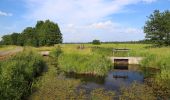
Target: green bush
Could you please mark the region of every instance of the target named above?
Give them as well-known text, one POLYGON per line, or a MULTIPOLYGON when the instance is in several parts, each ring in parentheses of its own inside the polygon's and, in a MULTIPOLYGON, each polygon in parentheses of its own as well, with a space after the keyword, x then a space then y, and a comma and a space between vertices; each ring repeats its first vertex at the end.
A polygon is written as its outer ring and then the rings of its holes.
POLYGON ((21 53, 19 53, 11 58, 3 62, 1 62, 0 67, 1 70, 0 75, 0 98, 4 100, 17 100, 23 98, 27 96, 31 93, 31 87, 32 83, 36 76, 40 74, 41 73, 43 68, 45 64, 41 56, 36 53, 32 51, 31 51, 26 50, 21 53))

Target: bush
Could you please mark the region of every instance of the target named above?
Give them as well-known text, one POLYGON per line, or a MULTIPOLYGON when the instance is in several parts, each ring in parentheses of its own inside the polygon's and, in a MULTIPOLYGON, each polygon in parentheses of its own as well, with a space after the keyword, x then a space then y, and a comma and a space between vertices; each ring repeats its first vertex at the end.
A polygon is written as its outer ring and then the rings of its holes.
POLYGON ((27 96, 31 93, 31 89, 32 83, 36 76, 40 74, 41 73, 43 68, 45 64, 43 60, 40 55, 39 55, 32 51, 30 51, 26 50, 22 52, 3 62, 1 62, 0 67, 1 70, 0 75, 0 98, 4 100, 8 99, 9 100, 17 100, 23 98, 27 96))

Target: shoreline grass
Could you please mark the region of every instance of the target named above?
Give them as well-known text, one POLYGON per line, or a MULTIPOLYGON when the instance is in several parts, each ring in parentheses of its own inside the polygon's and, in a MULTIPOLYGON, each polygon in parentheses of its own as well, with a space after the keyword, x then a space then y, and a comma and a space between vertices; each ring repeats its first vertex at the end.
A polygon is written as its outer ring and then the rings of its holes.
POLYGON ((110 61, 105 57, 101 55, 93 54, 89 55, 85 55, 74 53, 70 54, 61 54, 58 60, 59 68, 64 71, 67 72, 73 72, 81 74, 89 74, 100 75, 102 76, 106 74, 111 68, 111 61, 110 61))
POLYGON ((23 99, 29 95, 30 95, 31 91, 31 89, 32 83, 37 76, 41 73, 43 68, 45 65, 44 61, 43 60, 40 55, 39 55, 35 52, 31 50, 27 50, 31 48, 28 48, 23 51, 24 52, 18 53, 10 58, 6 60, 0 62, 0 98, 4 100, 10 100, 15 99, 13 100, 23 99))

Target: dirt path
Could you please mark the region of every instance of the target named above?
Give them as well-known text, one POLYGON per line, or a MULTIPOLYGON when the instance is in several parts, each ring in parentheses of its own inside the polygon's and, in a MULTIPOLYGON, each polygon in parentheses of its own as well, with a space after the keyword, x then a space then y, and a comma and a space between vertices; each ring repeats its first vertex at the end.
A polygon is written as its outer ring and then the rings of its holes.
POLYGON ((24 51, 23 50, 23 48, 21 47, 17 47, 14 49, 8 50, 4 50, 0 51, 0 60, 4 59, 5 58, 18 52, 24 51))

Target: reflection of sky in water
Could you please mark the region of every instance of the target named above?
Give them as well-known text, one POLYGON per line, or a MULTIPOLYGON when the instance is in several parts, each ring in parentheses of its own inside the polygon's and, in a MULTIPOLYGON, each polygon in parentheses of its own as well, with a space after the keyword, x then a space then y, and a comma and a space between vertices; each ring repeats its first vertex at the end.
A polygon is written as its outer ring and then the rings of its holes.
POLYGON ((112 89, 110 90, 115 89, 116 89, 116 90, 120 88, 122 86, 128 86, 135 81, 141 83, 143 82, 143 75, 141 73, 134 71, 130 71, 126 70, 128 71, 124 70, 122 71, 120 70, 115 70, 117 71, 112 71, 108 73, 108 75, 105 79, 104 87, 108 88, 106 89, 112 89), (116 78, 112 77, 115 75, 120 76, 124 76, 127 78, 116 78))
MULTIPOLYGON (((110 71, 104 79, 104 81, 102 85, 100 82, 100 84, 96 82, 95 79, 94 80, 94 81, 89 81, 91 82, 86 81, 84 85, 81 86, 85 88, 87 89, 91 89, 89 90, 96 88, 104 88, 108 90, 117 90, 121 88, 123 86, 127 87, 128 86, 134 82, 143 83, 143 78, 144 80, 143 74, 137 70, 133 70, 133 68, 131 69, 132 68, 128 69, 129 68, 121 70, 118 69, 110 71), (113 76, 120 76, 124 77, 124 76, 127 78, 116 78, 113 76)), ((139 66, 135 66, 133 67, 137 67, 139 66)), ((94 79, 96 77, 93 77, 94 79)))

